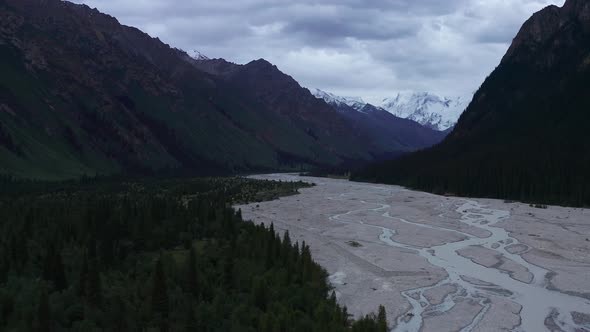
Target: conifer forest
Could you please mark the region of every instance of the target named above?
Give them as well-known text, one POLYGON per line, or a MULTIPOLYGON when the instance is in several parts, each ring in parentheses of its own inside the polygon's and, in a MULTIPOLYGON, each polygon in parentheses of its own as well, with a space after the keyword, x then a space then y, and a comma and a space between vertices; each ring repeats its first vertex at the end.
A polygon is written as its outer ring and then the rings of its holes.
POLYGON ((288 231, 280 236, 271 225, 258 225, 242 220, 241 211, 232 209, 233 204, 266 200, 297 193, 298 189, 309 185, 302 182, 261 181, 242 178, 213 178, 162 180, 83 180, 59 183, 24 182, 2 179, 0 194, 0 330, 7 331, 387 331, 385 309, 380 306, 378 313, 353 320, 346 308, 339 305, 326 279, 328 273, 313 261, 308 245, 291 240, 288 231))

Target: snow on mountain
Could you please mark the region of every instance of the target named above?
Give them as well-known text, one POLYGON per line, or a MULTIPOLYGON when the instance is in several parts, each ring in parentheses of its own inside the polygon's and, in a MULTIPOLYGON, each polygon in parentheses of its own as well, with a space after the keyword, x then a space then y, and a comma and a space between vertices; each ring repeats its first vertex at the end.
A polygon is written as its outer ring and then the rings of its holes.
POLYGON ((419 93, 398 93, 397 97, 384 99, 380 106, 382 108, 399 117, 405 118, 416 121, 421 124, 437 130, 444 131, 455 125, 458 119, 468 105, 470 99, 463 97, 459 97, 451 98, 438 96, 424 91, 419 93))
POLYGON ((323 91, 319 89, 314 89, 310 91, 317 99, 323 99, 327 103, 334 106, 339 106, 346 105, 358 111, 359 111, 367 105, 367 103, 363 101, 363 99, 359 97, 344 97, 338 96, 328 92, 323 91))
POLYGON ((202 61, 211 60, 211 59, 197 50, 193 50, 188 52, 189 56, 190 56, 195 60, 202 61))
MULTIPOLYGON (((462 113, 468 105, 471 99, 464 97, 443 97, 427 92, 420 92, 416 93, 398 93, 395 98, 387 98, 376 108, 387 111, 398 117, 412 120, 430 128, 440 131, 444 131, 454 126, 462 113)), ((310 92, 317 98, 322 99, 332 106, 339 107, 345 105, 351 107, 357 111, 364 112, 365 106, 370 105, 365 102, 359 97, 343 97, 318 89, 314 89, 310 92)))

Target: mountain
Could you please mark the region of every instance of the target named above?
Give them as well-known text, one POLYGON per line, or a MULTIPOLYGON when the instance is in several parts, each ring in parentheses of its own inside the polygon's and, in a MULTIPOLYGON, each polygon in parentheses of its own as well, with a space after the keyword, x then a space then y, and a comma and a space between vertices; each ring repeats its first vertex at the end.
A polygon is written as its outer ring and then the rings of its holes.
MULTIPOLYGON (((439 96, 428 92, 417 92, 415 93, 399 93, 393 98, 385 98, 379 106, 373 106, 387 111, 399 118, 411 120, 438 131, 449 132, 455 124, 460 116, 467 106, 469 101, 466 97, 456 97, 452 98, 439 96)), ((338 107, 342 105, 350 106, 358 111, 368 104, 361 98, 357 97, 342 97, 315 88, 312 92, 316 97, 324 100, 329 104, 338 107)))
MULTIPOLYGON (((365 132, 370 137, 370 141, 381 145, 381 149, 385 149, 388 147, 395 147, 395 152, 407 152, 429 147, 438 143, 443 139, 446 134, 442 132, 423 126, 414 121, 397 117, 383 109, 364 102, 361 98, 355 97, 341 97, 315 88, 311 93, 317 98, 323 100, 335 109, 351 123, 353 124, 355 132, 365 132)), ((401 153, 394 154, 395 157, 401 153)))
POLYGON ((315 97, 323 100, 330 105, 335 107, 346 106, 351 107, 357 111, 361 109, 367 105, 362 98, 358 97, 344 97, 338 96, 334 94, 317 89, 310 90, 315 97))
POLYGON ((454 126, 462 112, 465 110, 469 101, 468 98, 456 97, 452 98, 440 96, 425 92, 417 93, 398 93, 396 97, 392 98, 387 98, 382 101, 380 107, 399 117, 409 119, 434 129, 441 131, 445 131, 454 126))
MULTIPOLYGON (((327 141, 333 146, 343 147, 345 150, 356 148, 367 155, 362 155, 363 160, 380 160, 434 145, 442 139, 441 134, 405 120, 395 118, 385 111, 368 116, 356 117, 356 111, 352 113, 343 112, 333 107, 323 99, 315 97, 310 91, 302 87, 291 77, 281 72, 277 67, 262 59, 243 65, 234 64, 222 59, 201 59, 195 63, 198 68, 222 80, 229 86, 247 96, 255 98, 276 116, 287 118, 289 122, 305 129, 309 136, 319 138, 318 142, 327 141), (327 129, 336 134, 324 136, 327 129)), ((359 99, 349 101, 352 106, 342 105, 348 107, 363 107, 367 106, 359 99)), ((293 156, 283 154, 287 160, 293 156)), ((347 163, 354 163, 353 159, 347 163)))
POLYGON ((441 144, 421 152, 410 154, 395 161, 376 164, 353 175, 354 180, 367 180, 399 184, 428 191, 473 196, 492 197, 582 206, 590 206, 590 135, 590 92, 590 2, 586 0, 567 0, 563 7, 550 6, 533 15, 522 27, 500 64, 484 82, 453 130, 441 144))
POLYGON ((169 171, 199 174, 295 169, 366 162, 416 149, 422 146, 401 142, 376 142, 369 128, 359 129, 350 119, 315 97, 292 78, 262 58, 244 65, 236 65, 221 59, 210 59, 195 51, 191 55, 167 45, 134 28, 121 25, 116 19, 85 6, 58 0, 2 0, 0 4, 0 143, 0 173, 18 177, 53 179, 75 178, 84 175, 123 173, 147 173, 169 171))

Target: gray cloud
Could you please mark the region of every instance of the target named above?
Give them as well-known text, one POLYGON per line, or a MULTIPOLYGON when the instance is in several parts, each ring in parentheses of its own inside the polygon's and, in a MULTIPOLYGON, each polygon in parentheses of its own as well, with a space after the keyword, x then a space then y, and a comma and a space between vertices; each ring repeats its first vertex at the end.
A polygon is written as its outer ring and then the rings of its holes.
POLYGON ((135 26, 173 46, 189 51, 197 50, 211 57, 221 57, 237 63, 246 63, 253 59, 265 58, 296 79, 305 87, 316 87, 339 94, 361 96, 370 101, 376 101, 402 91, 429 91, 449 95, 468 95, 476 89, 499 62, 523 22, 533 13, 550 4, 562 5, 564 0, 305 0, 225 0, 219 1, 197 0, 174 1, 166 0, 75 0, 117 17, 124 24, 135 26))

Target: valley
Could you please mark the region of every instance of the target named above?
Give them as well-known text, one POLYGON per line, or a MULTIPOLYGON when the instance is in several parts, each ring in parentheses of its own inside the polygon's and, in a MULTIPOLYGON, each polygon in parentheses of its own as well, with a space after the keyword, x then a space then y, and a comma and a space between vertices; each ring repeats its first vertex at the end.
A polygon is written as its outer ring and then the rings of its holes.
POLYGON ((497 1, 491 6, 485 2, 335 1, 276 3, 267 0, 208 2, 52 0, 1 0, 0 9, 0 177, 0 331, 101 331, 422 332, 435 331, 590 332, 590 91, 590 0, 497 1), (517 31, 519 23, 538 9, 517 31))
POLYGON ((590 281, 585 277, 590 267, 590 210, 558 207, 535 208, 523 203, 486 199, 472 199, 438 196, 394 186, 357 183, 334 179, 301 177, 293 175, 260 175, 255 178, 287 181, 302 180, 315 183, 315 187, 302 189, 300 194, 273 201, 240 206, 245 219, 274 226, 279 231, 289 230, 292 240, 308 244, 316 261, 328 270, 330 282, 335 288, 339 302, 356 316, 374 311, 381 304, 385 305, 392 327, 396 331, 590 331, 590 281))

